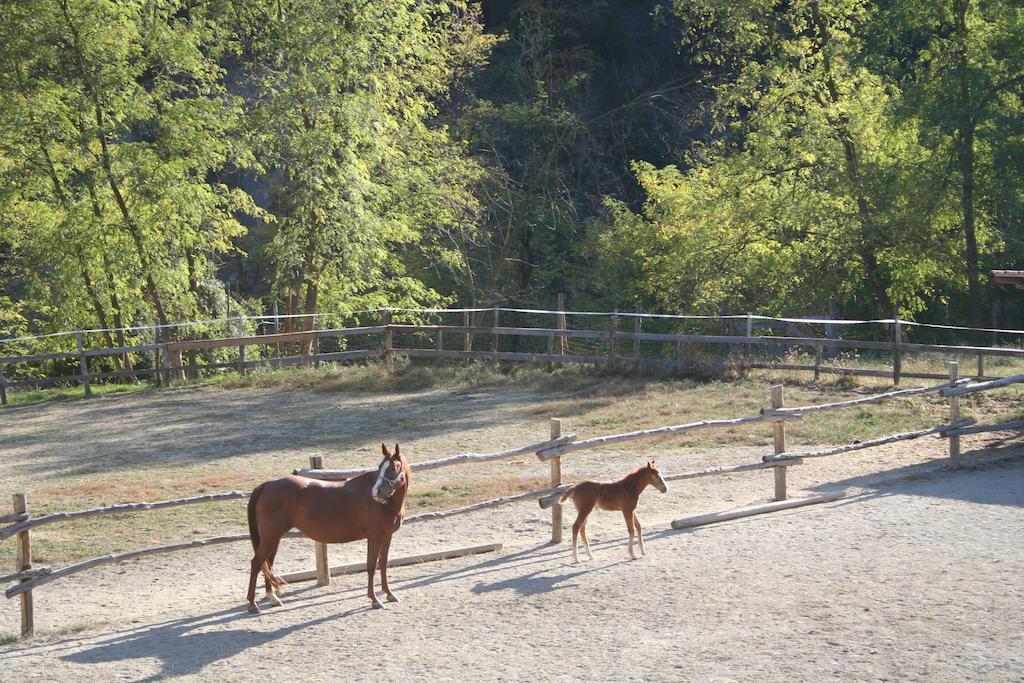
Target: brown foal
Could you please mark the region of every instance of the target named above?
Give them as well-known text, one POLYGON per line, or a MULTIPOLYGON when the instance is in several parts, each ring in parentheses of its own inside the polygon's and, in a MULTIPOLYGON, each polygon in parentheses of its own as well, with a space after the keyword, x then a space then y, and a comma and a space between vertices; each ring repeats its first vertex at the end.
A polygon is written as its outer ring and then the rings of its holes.
POLYGON ((653 461, 649 461, 645 466, 635 469, 618 481, 612 482, 583 481, 571 487, 561 497, 560 502, 564 502, 571 497, 577 510, 577 518, 573 524, 572 556, 574 562, 579 562, 578 551, 578 537, 582 537, 588 557, 593 559, 586 531, 587 518, 595 506, 605 510, 619 510, 623 513, 629 534, 628 552, 631 559, 636 559, 633 548, 634 529, 638 538, 641 555, 645 555, 645 551, 641 525, 635 513, 640 493, 649 485, 653 486, 663 493, 667 492, 667 485, 653 461))
POLYGON ((256 487, 248 501, 249 530, 254 550, 247 598, 250 612, 260 613, 255 598, 257 575, 262 572, 265 579, 267 599, 274 605, 281 605, 280 596, 286 583, 271 570, 281 538, 292 528, 297 528, 310 538, 321 543, 342 543, 367 538, 368 595, 374 608, 384 608, 374 590, 375 569, 380 566, 381 585, 389 602, 399 602, 388 586, 387 575, 388 555, 392 536, 401 526, 404 514, 404 500, 410 483, 410 470, 396 443, 393 454, 382 444, 383 459, 376 471, 366 473, 344 482, 322 481, 299 476, 291 476, 266 482, 256 487))

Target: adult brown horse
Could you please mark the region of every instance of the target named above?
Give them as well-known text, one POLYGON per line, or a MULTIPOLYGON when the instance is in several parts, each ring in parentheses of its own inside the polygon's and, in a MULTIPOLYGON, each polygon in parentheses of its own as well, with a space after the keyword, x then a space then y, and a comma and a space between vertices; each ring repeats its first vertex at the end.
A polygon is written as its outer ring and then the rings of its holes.
POLYGON ((399 602, 387 583, 387 561, 392 535, 401 527, 404 513, 404 501, 410 482, 410 470, 396 443, 393 454, 382 444, 383 459, 376 471, 366 473, 344 482, 334 482, 291 476, 263 483, 255 488, 248 501, 249 530, 254 550, 247 598, 250 613, 261 612, 255 601, 256 576, 262 571, 265 578, 267 598, 278 606, 285 582, 273 572, 272 567, 281 538, 292 528, 297 528, 308 537, 322 543, 343 543, 367 538, 368 595, 374 608, 384 608, 374 590, 375 568, 380 567, 382 588, 389 602, 399 602))
POLYGON ((595 506, 607 510, 619 510, 623 513, 629 534, 628 552, 631 559, 636 559, 633 549, 634 528, 638 537, 641 554, 645 555, 645 551, 641 526, 635 512, 640 494, 648 485, 655 486, 664 494, 667 490, 667 484, 656 467, 654 461, 649 461, 647 465, 634 470, 618 481, 612 482, 583 481, 569 488, 561 497, 560 503, 571 497, 577 510, 577 518, 573 525, 573 538, 572 553, 574 562, 578 562, 578 536, 582 537, 588 557, 593 559, 586 531, 587 518, 595 506))

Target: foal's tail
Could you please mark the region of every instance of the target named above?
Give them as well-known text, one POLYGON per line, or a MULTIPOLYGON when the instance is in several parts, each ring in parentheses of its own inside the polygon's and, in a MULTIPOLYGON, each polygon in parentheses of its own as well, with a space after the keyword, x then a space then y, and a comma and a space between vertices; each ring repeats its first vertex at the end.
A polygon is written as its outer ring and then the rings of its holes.
POLYGON ((260 538, 255 508, 258 498, 264 488, 264 484, 259 484, 253 491, 248 499, 247 510, 249 532, 254 551, 257 549, 260 543, 260 538))
POLYGON ((561 503, 563 503, 572 496, 577 485, 573 485, 568 488, 561 497, 559 501, 561 503))

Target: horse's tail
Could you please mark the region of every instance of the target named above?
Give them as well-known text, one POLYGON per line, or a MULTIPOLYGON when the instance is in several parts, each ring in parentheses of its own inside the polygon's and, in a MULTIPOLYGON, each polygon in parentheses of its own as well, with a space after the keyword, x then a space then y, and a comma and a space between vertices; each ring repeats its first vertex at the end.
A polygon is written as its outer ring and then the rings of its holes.
POLYGON ((253 491, 248 499, 247 510, 249 532, 254 551, 257 549, 260 543, 260 538, 255 507, 259 496, 264 488, 264 484, 259 484, 253 491))
POLYGON ((572 485, 564 492, 559 501, 560 503, 564 503, 567 499, 571 497, 575 490, 577 485, 572 485))

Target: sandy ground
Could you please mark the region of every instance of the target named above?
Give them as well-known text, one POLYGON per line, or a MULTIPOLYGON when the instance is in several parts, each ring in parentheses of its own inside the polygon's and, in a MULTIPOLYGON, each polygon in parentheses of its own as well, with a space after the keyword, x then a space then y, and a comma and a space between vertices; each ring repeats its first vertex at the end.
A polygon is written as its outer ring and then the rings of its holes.
MULTIPOLYGON (((242 543, 108 566, 51 584, 36 592, 38 639, 0 647, 0 680, 296 679, 323 676, 368 679, 819 680, 829 678, 868 680, 1020 680, 1024 675, 1024 514, 1024 464, 1019 446, 965 439, 967 469, 952 473, 943 468, 944 441, 930 439, 813 461, 790 471, 790 495, 846 488, 846 500, 687 531, 671 531, 668 522, 675 517, 762 502, 772 494, 770 471, 673 482, 668 493, 646 492, 637 511, 645 526, 648 556, 634 562, 626 558, 624 525, 618 513, 595 513, 590 526, 596 559, 573 566, 567 545, 548 546, 550 514, 528 503, 405 528, 394 539, 392 557, 496 541, 505 544, 500 553, 391 570, 392 584, 404 601, 383 611, 369 611, 362 575, 338 577, 330 588, 296 583, 284 606, 252 618, 242 610, 249 552, 242 543)), ((44 440, 70 439, 58 430, 49 438, 35 433, 51 420, 87 423, 92 407, 84 403, 26 410, 12 447, 48 453, 44 440)), ((566 456, 565 478, 614 477, 649 454, 640 446, 631 450, 606 449, 566 456)), ((696 452, 658 448, 661 469, 671 472, 754 460, 764 448, 736 448, 696 452)), ((462 449, 501 435, 514 444, 537 432, 537 418, 497 412, 487 430, 458 434, 462 449)), ((227 435, 181 419, 173 422, 193 448, 238 448, 227 435)), ((284 546, 277 565, 283 571, 312 568, 310 542, 295 539, 284 546)), ((224 403, 223 391, 199 391, 177 395, 199 416, 224 403)), ((306 433, 286 446, 264 439, 262 450, 287 450, 291 460, 317 440, 306 433)), ((330 549, 332 565, 362 560, 362 543, 330 549)), ((0 635, 17 630, 17 606, 12 600, 0 612, 0 635)), ((160 443, 143 442, 127 455, 166 458, 160 443)), ((148 407, 152 396, 119 401, 126 416, 148 407)), ((110 445, 77 436, 80 452, 106 452, 110 445)), ((317 415, 316 396, 295 402, 296 415, 317 415)), ((425 458, 450 453, 426 438, 417 443, 425 458)), ((488 467, 535 470, 543 465, 525 460, 488 467)), ((267 421, 288 419, 280 399, 267 421)))

